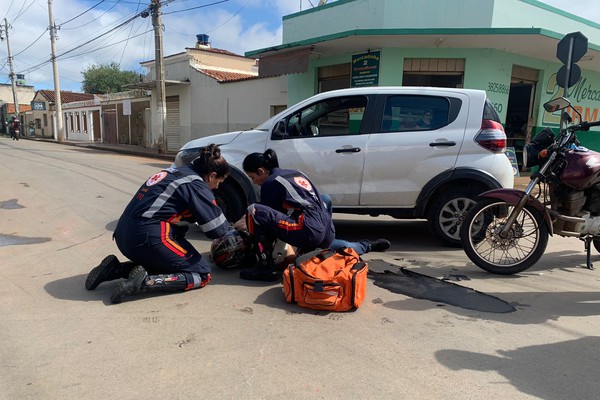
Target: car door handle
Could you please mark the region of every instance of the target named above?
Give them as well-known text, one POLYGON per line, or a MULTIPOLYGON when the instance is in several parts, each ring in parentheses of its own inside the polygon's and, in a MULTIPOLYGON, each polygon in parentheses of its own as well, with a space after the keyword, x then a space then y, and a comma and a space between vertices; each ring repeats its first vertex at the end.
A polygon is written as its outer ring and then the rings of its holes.
POLYGON ((428 145, 431 147, 443 146, 446 147, 451 147, 456 145, 456 142, 452 141, 447 141, 441 142, 433 142, 428 145))
POLYGON ((344 148, 336 149, 335 152, 338 153, 345 153, 349 152, 352 153, 356 153, 361 151, 361 149, 356 147, 347 147, 349 148, 344 148))

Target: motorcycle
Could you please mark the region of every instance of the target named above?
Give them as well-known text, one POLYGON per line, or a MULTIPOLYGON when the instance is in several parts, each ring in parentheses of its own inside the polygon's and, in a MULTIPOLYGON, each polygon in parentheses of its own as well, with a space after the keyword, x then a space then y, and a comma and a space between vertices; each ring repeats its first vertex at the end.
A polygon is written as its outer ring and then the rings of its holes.
POLYGON ((532 173, 530 182, 524 191, 513 189, 495 189, 481 194, 481 199, 470 209, 461 225, 461 243, 469 259, 479 267, 491 273, 508 275, 524 271, 534 265, 544 255, 549 236, 554 234, 564 237, 576 237, 583 241, 587 256, 586 265, 588 269, 594 269, 591 260, 591 244, 600 252, 600 153, 581 147, 575 132, 588 131, 591 127, 600 126, 600 121, 573 123, 569 113, 563 111, 569 108, 579 115, 579 121, 583 121, 580 114, 565 97, 548 101, 543 107, 549 112, 561 111, 561 128, 558 136, 548 127, 539 132, 531 142, 524 146, 523 159, 525 167, 539 166, 538 171, 532 173))

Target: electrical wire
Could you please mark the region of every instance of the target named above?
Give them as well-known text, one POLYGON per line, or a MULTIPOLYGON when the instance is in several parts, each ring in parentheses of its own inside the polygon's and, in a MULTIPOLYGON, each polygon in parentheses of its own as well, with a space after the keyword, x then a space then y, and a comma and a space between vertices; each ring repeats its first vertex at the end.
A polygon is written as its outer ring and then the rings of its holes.
POLYGON ((240 13, 246 6, 249 2, 249 0, 247 0, 241 8, 228 19, 220 25, 210 30, 206 31, 208 33, 212 32, 220 28, 226 24, 232 19, 240 13))
POLYGON ((18 56, 24 52, 32 46, 40 39, 41 39, 44 34, 48 31, 48 28, 46 28, 42 34, 29 45, 18 53, 17 53, 12 57, 17 57, 18 56))
POLYGON ((67 24, 72 21, 76 19, 90 11, 98 6, 103 3, 104 3, 105 0, 101 0, 93 6, 84 11, 78 15, 70 19, 63 23, 59 25, 61 26, 67 24))
MULTIPOLYGON (((126 43, 124 47, 123 45, 123 50, 119 61, 119 65, 121 65, 125 52, 126 49, 133 30, 134 24, 131 24, 127 42, 126 43)), ((136 9, 136 11, 139 11, 141 0, 140 0, 136 9)))
POLYGON ((96 22, 96 20, 100 19, 101 18, 119 4, 118 0, 110 7, 97 17, 90 21, 81 25, 74 27, 65 28, 61 26, 61 30, 72 30, 80 28, 96 22))
POLYGON ((200 6, 188 8, 186 9, 180 10, 164 13, 161 15, 166 15, 183 12, 192 10, 197 9, 203 8, 214 5, 230 1, 228 0, 222 0, 200 6))

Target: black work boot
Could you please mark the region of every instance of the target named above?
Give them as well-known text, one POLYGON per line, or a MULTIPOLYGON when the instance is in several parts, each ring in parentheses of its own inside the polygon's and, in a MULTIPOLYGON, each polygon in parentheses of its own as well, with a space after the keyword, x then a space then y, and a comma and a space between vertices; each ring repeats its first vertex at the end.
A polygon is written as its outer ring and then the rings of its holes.
MULTIPOLYGON (((122 265, 115 255, 109 255, 103 259, 99 265, 91 270, 88 275, 85 282, 85 288, 88 290, 94 290, 100 283, 117 279, 127 277, 127 275, 123 276, 123 270, 122 265)), ((130 268, 126 273, 130 272, 130 268)))
POLYGON ((372 251, 375 252, 382 252, 390 248, 391 244, 389 240, 383 239, 378 239, 374 241, 370 241, 368 245, 368 252, 372 251))
POLYGON ((128 279, 120 283, 114 290, 111 296, 111 301, 114 305, 120 303, 127 297, 141 293, 143 290, 144 284, 148 276, 146 270, 141 266, 136 266, 131 272, 128 279))

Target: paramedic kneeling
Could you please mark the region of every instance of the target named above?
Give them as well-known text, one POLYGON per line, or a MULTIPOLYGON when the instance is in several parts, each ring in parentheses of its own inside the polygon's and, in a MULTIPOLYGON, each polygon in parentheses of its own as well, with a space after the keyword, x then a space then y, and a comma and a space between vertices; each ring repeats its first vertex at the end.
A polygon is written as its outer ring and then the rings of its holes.
POLYGON ((114 255, 106 257, 101 264, 90 272, 86 281, 86 288, 91 291, 101 282, 121 278, 128 273, 128 279, 120 283, 114 290, 111 297, 112 303, 119 303, 127 297, 150 290, 174 292, 183 291, 204 287, 210 280, 210 265, 185 237, 187 226, 180 226, 181 222, 196 222, 207 236, 212 239, 219 238, 229 231, 229 224, 215 200, 213 192, 230 173, 229 165, 222 156, 218 146, 213 144, 200 149, 200 154, 189 166, 162 170, 151 177, 141 186, 120 217, 113 236, 120 251, 132 263, 120 263, 114 255))
POLYGON ((254 184, 261 186, 260 193, 260 203, 249 205, 246 216, 246 225, 251 236, 258 259, 257 265, 252 268, 240 270, 240 278, 250 280, 273 281, 279 278, 272 256, 274 240, 277 239, 305 251, 317 248, 328 248, 336 235, 332 220, 316 188, 307 176, 296 170, 280 169, 275 151, 269 148, 263 153, 251 153, 243 160, 243 168, 254 184))

